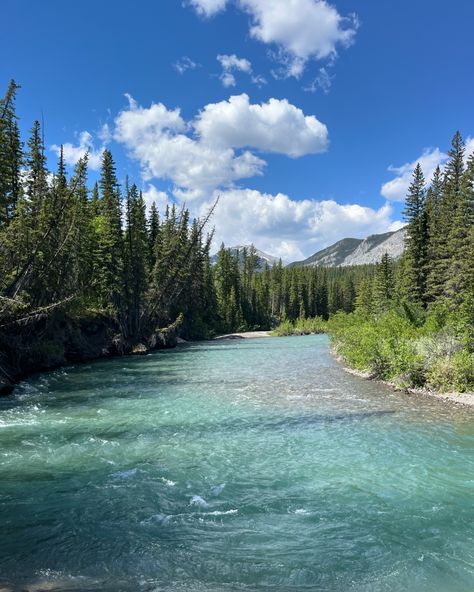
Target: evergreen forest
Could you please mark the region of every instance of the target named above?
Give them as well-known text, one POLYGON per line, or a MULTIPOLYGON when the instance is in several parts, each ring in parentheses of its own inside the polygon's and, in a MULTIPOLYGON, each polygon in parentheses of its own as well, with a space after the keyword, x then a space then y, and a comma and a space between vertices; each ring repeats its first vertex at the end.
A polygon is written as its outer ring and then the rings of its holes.
POLYGON ((203 219, 191 219, 189 210, 172 206, 160 213, 154 204, 147 208, 140 188, 129 178, 120 180, 111 151, 104 149, 99 179, 89 183, 87 153, 68 174, 62 151, 52 170, 48 167, 42 124, 33 121, 29 137, 21 139, 15 101, 19 86, 12 80, 0 104, 0 366, 3 382, 12 382, 17 375, 63 363, 107 355, 138 353, 174 343, 177 335, 186 339, 199 339, 236 331, 277 328, 277 333, 328 331, 333 337, 335 347, 350 365, 382 378, 397 379, 407 386, 432 385, 436 388, 465 390, 474 386, 474 155, 466 155, 461 133, 454 134, 447 164, 427 183, 419 164, 414 171, 404 211, 407 228, 406 249, 401 261, 393 261, 387 253, 377 265, 344 268, 284 267, 281 263, 261 270, 254 247, 235 252, 221 245, 214 265, 211 261, 212 215, 218 201, 203 219))

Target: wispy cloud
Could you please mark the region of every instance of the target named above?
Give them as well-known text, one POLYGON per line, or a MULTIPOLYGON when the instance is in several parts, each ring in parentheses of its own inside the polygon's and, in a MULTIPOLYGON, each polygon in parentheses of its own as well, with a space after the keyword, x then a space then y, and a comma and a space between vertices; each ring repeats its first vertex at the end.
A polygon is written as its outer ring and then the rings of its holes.
POLYGON ((183 56, 177 61, 173 65, 175 69, 178 73, 182 75, 187 71, 196 69, 202 66, 187 56, 183 56))
POLYGON ((217 55, 217 59, 221 65, 222 69, 222 73, 219 77, 224 87, 228 88, 231 87, 236 86, 237 82, 235 77, 234 72, 241 72, 249 75, 252 82, 253 83, 259 86, 266 84, 266 80, 263 76, 254 74, 251 62, 245 58, 240 58, 235 55, 221 54, 217 55))
POLYGON ((226 7, 228 0, 188 0, 187 3, 193 7, 199 16, 201 16, 205 18, 209 18, 224 10, 226 7))
MULTIPOLYGON (((78 144, 67 143, 63 144, 63 154, 65 162, 70 166, 74 166, 77 162, 87 154, 88 156, 88 166, 93 170, 99 170, 101 165, 102 155, 104 148, 111 138, 109 129, 107 124, 104 124, 98 134, 99 138, 103 140, 100 148, 95 148, 93 137, 91 133, 87 131, 83 131, 78 134, 78 144)), ((55 144, 51 146, 51 150, 59 156, 61 147, 55 144)))
POLYGON ((310 92, 316 92, 320 90, 325 94, 329 93, 332 85, 332 81, 335 76, 330 74, 329 67, 321 67, 318 72, 318 74, 309 85, 303 87, 303 90, 310 92))

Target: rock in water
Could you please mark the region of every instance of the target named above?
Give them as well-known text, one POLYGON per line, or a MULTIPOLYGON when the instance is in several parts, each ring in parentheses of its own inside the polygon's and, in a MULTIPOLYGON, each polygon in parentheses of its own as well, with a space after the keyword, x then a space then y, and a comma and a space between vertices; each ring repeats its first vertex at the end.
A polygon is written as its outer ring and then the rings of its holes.
POLYGON ((133 346, 131 353, 134 355, 145 355, 150 352, 149 351, 147 347, 142 343, 140 343, 133 346))

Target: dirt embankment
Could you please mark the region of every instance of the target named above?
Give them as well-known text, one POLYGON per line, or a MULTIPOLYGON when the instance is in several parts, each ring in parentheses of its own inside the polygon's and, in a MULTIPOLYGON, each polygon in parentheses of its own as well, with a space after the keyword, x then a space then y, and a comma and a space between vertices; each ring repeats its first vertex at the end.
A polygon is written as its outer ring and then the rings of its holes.
POLYGON ((98 314, 83 318, 76 318, 60 313, 46 319, 42 319, 26 326, 16 325, 2 330, 0 334, 0 395, 6 395, 12 392, 17 381, 36 372, 53 369, 71 363, 78 363, 100 358, 124 355, 142 355, 153 349, 169 348, 176 346, 178 325, 172 325, 166 329, 155 333, 146 339, 131 343, 126 341, 121 335, 118 324, 107 316, 98 314))

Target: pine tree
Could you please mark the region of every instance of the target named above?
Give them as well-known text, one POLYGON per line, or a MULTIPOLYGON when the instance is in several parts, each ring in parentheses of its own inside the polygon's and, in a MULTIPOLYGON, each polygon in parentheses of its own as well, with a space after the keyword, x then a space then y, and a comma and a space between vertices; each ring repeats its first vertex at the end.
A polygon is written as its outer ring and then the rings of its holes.
POLYGON ((464 173, 464 144, 458 132, 453 141, 453 148, 450 161, 447 166, 446 179, 447 192, 453 202, 454 206, 451 216, 451 226, 449 235, 448 250, 449 259, 448 274, 445 289, 445 293, 455 307, 462 302, 467 285, 471 264, 469 253, 471 237, 471 231, 474 221, 474 204, 472 192, 472 159, 470 159, 470 166, 464 173))
POLYGON ((151 270, 155 263, 155 247, 160 226, 159 216, 156 204, 154 201, 151 206, 150 211, 148 222, 148 239, 149 261, 149 266, 151 270))
POLYGON ((125 269, 125 281, 127 306, 125 310, 126 322, 124 322, 124 331, 127 338, 131 338, 138 341, 141 336, 141 328, 140 323, 142 302, 144 298, 148 283, 148 238, 146 222, 146 207, 141 193, 134 184, 129 189, 127 180, 126 194, 125 269))
POLYGON ((406 248, 404 256, 406 264, 406 272, 405 297, 410 301, 422 303, 426 302, 427 251, 428 247, 428 232, 427 215, 425 205, 426 196, 424 176, 419 162, 413 173, 413 179, 409 187, 405 205, 404 214, 407 225, 406 248))
POLYGON ((439 165, 435 171, 432 181, 427 193, 425 208, 427 217, 428 235, 427 264, 427 301, 435 301, 444 292, 445 274, 446 270, 444 258, 449 232, 446 208, 446 204, 444 201, 444 184, 442 175, 439 165))
POLYGON ((96 272, 98 291, 98 301, 102 307, 117 311, 119 310, 123 299, 123 268, 124 264, 123 257, 124 253, 123 246, 121 215, 121 197, 115 171, 115 165, 110 150, 103 150, 101 174, 99 185, 101 192, 99 206, 100 213, 95 222, 97 235, 96 272))
POLYGON ((372 292, 373 304, 375 308, 378 312, 384 312, 389 308, 393 298, 394 292, 394 281, 393 260, 386 252, 382 257, 380 262, 376 266, 372 292))
POLYGON ((8 223, 14 214, 17 203, 20 195, 21 187, 20 176, 23 159, 22 148, 15 109, 15 104, 16 92, 19 87, 14 80, 11 80, 4 98, 0 102, 0 228, 8 223))

